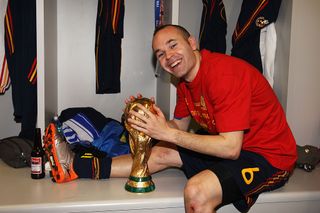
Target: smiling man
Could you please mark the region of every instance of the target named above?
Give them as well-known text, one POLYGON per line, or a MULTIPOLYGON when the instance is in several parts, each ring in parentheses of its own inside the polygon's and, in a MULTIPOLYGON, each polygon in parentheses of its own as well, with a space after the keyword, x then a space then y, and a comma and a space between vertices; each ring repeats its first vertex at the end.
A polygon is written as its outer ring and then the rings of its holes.
MULTIPOLYGON (((139 119, 126 119, 131 127, 159 141, 152 149, 148 163, 149 171, 154 173, 167 168, 175 167, 183 170, 188 180, 184 190, 185 212, 215 212, 220 206, 233 203, 239 211, 246 212, 254 204, 260 193, 276 189, 284 185, 288 179, 297 159, 295 140, 287 123, 284 112, 276 96, 266 80, 258 70, 243 60, 222 54, 210 52, 206 50, 198 51, 196 39, 187 32, 183 27, 175 25, 163 25, 154 32, 152 47, 156 56, 164 70, 180 79, 177 88, 177 101, 173 120, 167 120, 159 107, 153 105, 153 113, 140 104, 136 106, 145 113, 139 113, 133 110, 128 113, 139 119), (194 134, 187 131, 192 118, 201 126, 201 134, 194 134)), ((130 155, 120 156, 113 158, 95 156, 85 157, 78 155, 73 156, 68 150, 60 148, 63 140, 58 147, 54 145, 54 137, 46 134, 46 139, 53 148, 48 151, 56 156, 68 156, 64 159, 55 157, 54 164, 66 169, 57 172, 60 177, 71 171, 76 172, 74 178, 68 178, 62 182, 70 181, 76 178, 86 178, 103 179, 111 177, 128 177, 131 171, 132 159, 130 155)), ((127 102, 142 96, 132 97, 127 102)))
POLYGON ((170 32, 170 28, 166 29, 164 27, 163 33, 154 35, 154 40, 153 45, 154 53, 159 61, 162 67, 168 72, 172 74, 176 77, 191 81, 195 76, 199 68, 200 62, 200 56, 199 52, 193 52, 197 49, 197 44, 195 38, 187 34, 187 32, 179 36, 176 35, 175 37, 168 39, 167 36, 167 31, 170 32), (176 50, 179 49, 179 51, 176 50))
MULTIPOLYGON (((157 58, 165 71, 180 79, 177 89, 177 102, 173 120, 167 121, 159 108, 155 106, 156 114, 149 113, 141 106, 148 116, 142 116, 132 112, 142 120, 129 120, 134 128, 152 137, 171 145, 167 149, 166 166, 174 165, 181 168, 189 179, 185 188, 184 195, 186 212, 214 212, 219 206, 231 203, 241 212, 247 211, 254 203, 260 193, 278 188, 284 185, 288 179, 296 161, 296 143, 286 120, 285 114, 272 89, 258 70, 242 60, 222 54, 210 52, 206 50, 198 51, 196 39, 187 32, 183 27, 175 25, 163 25, 154 32, 152 47, 157 58), (208 134, 194 134, 187 132, 188 127, 192 117, 208 134)), ((152 158, 150 164, 154 165, 152 158)), ((157 145, 153 148, 157 151, 157 145)))

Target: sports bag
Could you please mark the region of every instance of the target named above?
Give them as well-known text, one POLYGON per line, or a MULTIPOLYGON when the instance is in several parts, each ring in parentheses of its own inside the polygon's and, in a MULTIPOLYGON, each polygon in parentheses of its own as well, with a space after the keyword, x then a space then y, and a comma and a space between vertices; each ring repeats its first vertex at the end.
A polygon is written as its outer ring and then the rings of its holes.
POLYGON ((320 161, 320 149, 312 145, 305 145, 303 146, 297 145, 297 150, 298 158, 296 163, 297 167, 303 169, 308 172, 311 172, 316 166, 320 161))
POLYGON ((0 140, 0 158, 7 164, 12 167, 17 168, 25 167, 30 166, 30 158, 33 145, 33 142, 30 140, 16 136, 11 137, 5 138, 0 140))

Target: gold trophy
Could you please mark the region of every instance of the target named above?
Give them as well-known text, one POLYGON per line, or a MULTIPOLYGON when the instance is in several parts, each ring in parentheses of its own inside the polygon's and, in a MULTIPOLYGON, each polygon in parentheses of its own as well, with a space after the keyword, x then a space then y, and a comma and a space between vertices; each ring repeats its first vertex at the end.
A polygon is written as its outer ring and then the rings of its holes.
POLYGON ((129 178, 125 186, 125 189, 130 192, 139 193, 152 192, 155 188, 155 186, 150 175, 147 163, 151 153, 152 142, 152 138, 142 132, 135 130, 126 122, 129 117, 136 120, 140 120, 137 117, 129 114, 129 110, 133 110, 137 112, 146 116, 144 112, 137 107, 137 103, 142 105, 152 112, 154 112, 153 107, 153 101, 147 98, 137 98, 127 104, 124 113, 125 122, 125 126, 129 133, 129 142, 131 153, 133 160, 131 171, 129 178))

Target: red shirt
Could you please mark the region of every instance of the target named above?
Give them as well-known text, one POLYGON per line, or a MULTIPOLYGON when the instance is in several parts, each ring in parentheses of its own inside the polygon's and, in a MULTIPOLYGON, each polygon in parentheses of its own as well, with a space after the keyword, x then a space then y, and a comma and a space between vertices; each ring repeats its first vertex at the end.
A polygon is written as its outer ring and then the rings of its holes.
POLYGON ((226 132, 244 130, 244 136, 242 149, 254 152, 263 156, 275 167, 282 170, 291 171, 297 158, 295 140, 287 123, 284 112, 275 94, 269 84, 260 72, 257 71, 254 67, 240 59, 217 53, 211 53, 206 50, 201 50, 201 64, 195 79, 191 82, 180 81, 177 88, 177 103, 174 114, 177 119, 191 115, 202 127, 212 134, 217 134, 221 132, 226 132))

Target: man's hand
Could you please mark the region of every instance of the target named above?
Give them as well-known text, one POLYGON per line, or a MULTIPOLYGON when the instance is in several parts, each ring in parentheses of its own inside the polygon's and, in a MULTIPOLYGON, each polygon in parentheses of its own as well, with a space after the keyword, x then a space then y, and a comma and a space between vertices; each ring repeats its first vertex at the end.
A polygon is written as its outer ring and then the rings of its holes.
POLYGON ((140 110, 144 111, 144 115, 132 110, 129 113, 135 116, 140 119, 135 120, 130 118, 128 118, 128 123, 130 123, 131 127, 146 134, 147 135, 155 139, 162 140, 166 140, 166 135, 170 129, 165 117, 160 108, 153 104, 154 113, 151 112, 142 105, 141 104, 137 104, 140 110))

